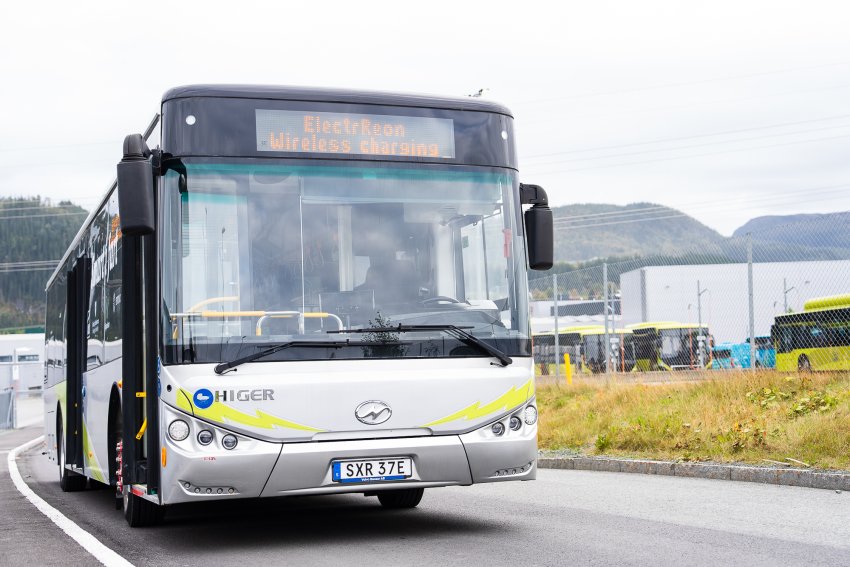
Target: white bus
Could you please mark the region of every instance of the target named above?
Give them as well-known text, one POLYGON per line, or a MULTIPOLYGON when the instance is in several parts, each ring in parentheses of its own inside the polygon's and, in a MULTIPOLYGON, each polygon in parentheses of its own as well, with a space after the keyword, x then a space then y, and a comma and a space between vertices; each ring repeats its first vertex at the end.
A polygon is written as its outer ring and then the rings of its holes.
POLYGON ((49 453, 59 464, 60 484, 65 491, 81 490, 89 479, 116 487, 116 504, 133 527, 158 522, 170 504, 209 500, 355 492, 375 496, 388 508, 417 506, 425 488, 534 478, 536 473, 536 412, 528 310, 527 268, 548 269, 552 262, 552 215, 542 188, 518 183, 512 119, 509 110, 492 102, 382 93, 272 87, 198 85, 171 89, 162 99, 161 116, 144 133, 127 136, 116 182, 84 224, 47 285, 45 424, 49 453))

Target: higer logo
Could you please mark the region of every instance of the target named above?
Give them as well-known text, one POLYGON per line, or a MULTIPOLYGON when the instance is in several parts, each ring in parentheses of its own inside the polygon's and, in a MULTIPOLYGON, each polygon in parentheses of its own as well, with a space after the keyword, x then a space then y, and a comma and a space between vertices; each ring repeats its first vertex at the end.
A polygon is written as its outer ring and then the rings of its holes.
POLYGON ((252 401, 274 401, 274 391, 271 389, 246 389, 244 390, 219 390, 215 391, 215 402, 252 401))

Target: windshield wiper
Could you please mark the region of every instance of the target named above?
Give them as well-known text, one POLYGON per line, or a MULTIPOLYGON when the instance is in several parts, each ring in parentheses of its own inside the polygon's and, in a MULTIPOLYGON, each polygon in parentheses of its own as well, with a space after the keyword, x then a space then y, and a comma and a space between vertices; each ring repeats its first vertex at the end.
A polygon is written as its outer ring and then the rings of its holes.
POLYGON ((339 340, 341 341, 318 341, 294 340, 289 342, 277 344, 254 353, 234 360, 229 362, 224 362, 219 364, 214 367, 214 371, 218 374, 222 374, 242 364, 253 361, 286 349, 294 347, 319 348, 341 348, 351 346, 371 346, 372 343, 361 341, 339 340))
POLYGON ((503 352, 495 347, 464 330, 473 327, 460 327, 453 325, 408 325, 400 324, 396 326, 350 329, 342 329, 334 331, 327 331, 327 333, 332 334, 357 333, 361 334, 376 333, 399 333, 429 331, 440 331, 448 333, 467 345, 475 348, 498 359, 503 367, 511 364, 513 360, 503 352))

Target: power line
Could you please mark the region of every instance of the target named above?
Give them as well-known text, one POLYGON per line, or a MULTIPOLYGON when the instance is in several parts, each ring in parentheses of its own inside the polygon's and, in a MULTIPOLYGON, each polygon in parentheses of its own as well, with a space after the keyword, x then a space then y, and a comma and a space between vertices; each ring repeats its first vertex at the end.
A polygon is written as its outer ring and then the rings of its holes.
POLYGON ((845 138, 850 137, 850 135, 837 136, 818 138, 781 143, 756 146, 745 148, 726 150, 681 156, 676 156, 670 157, 603 165, 547 171, 540 171, 539 174, 549 174, 609 168, 657 162, 710 156, 728 153, 732 153, 792 145, 814 142, 818 142, 845 138))
MULTIPOLYGON (((641 222, 655 221, 676 218, 692 216, 692 215, 684 213, 670 215, 646 217, 642 218, 622 220, 616 220, 608 222, 603 222, 574 225, 556 225, 556 229, 571 230, 593 228, 641 222)), ((807 203, 827 200, 831 200, 832 196, 815 199, 806 199, 807 203)), ((673 212, 677 209, 671 209, 673 212)))
POLYGON ((822 186, 777 193, 767 196, 745 197, 706 201, 680 207, 653 206, 623 211, 612 211, 600 213, 562 217, 554 219, 555 224, 564 224, 572 222, 592 222, 596 220, 605 222, 625 216, 635 216, 646 215, 645 220, 652 220, 658 217, 650 215, 664 214, 665 211, 678 212, 678 209, 691 211, 698 210, 709 210, 717 208, 728 209, 730 205, 753 203, 768 201, 785 201, 800 194, 806 194, 805 202, 812 201, 810 195, 838 192, 850 187, 850 183, 836 185, 822 186))
MULTIPOLYGON (((757 96, 737 97, 698 101, 682 104, 668 104, 661 106, 644 107, 613 111, 607 107, 594 109, 594 108, 582 109, 582 115, 596 115, 603 114, 607 117, 611 117, 623 115, 636 115, 705 106, 734 103, 745 101, 763 101, 770 98, 783 97, 850 88, 850 83, 819 88, 803 89, 762 94, 757 96)), ((541 119, 522 120, 524 125, 545 123, 553 124, 551 117, 541 119)))
POLYGON ((582 153, 601 150, 614 149, 674 141, 716 136, 783 127, 809 123, 850 118, 850 114, 840 115, 815 119, 781 123, 757 127, 730 130, 711 133, 693 135, 658 139, 640 142, 602 146, 544 154, 539 154, 525 157, 520 159, 533 159, 573 153, 582 153))
POLYGON ((75 216, 79 216, 88 215, 90 212, 79 212, 77 213, 56 213, 52 214, 32 215, 0 216, 0 221, 5 220, 17 219, 26 218, 41 218, 54 217, 75 216))
POLYGON ((703 79, 683 82, 671 83, 626 89, 621 89, 610 91, 602 91, 590 93, 584 93, 553 98, 532 100, 528 101, 521 101, 516 104, 536 104, 578 98, 584 98, 643 91, 707 83, 732 80, 762 76, 795 72, 799 71, 850 65, 850 61, 795 68, 789 68, 777 70, 703 79))
POLYGON ((721 140, 710 142, 703 142, 696 144, 689 144, 666 148, 661 148, 605 155, 538 163, 533 165, 550 165, 562 163, 568 163, 598 160, 644 154, 671 151, 677 151, 697 147, 701 147, 722 144, 731 144, 753 140, 769 138, 773 138, 841 128, 849 128, 850 124, 846 124, 813 129, 799 130, 790 132, 747 137, 730 140, 721 140))
POLYGON ((108 142, 92 142, 56 145, 39 146, 19 147, 10 147, 0 148, 0 152, 32 151, 39 150, 72 148, 84 146, 116 145, 114 141, 108 142))
POLYGON ((0 263, 0 273, 26 272, 31 271, 41 271, 54 270, 60 261, 57 260, 36 260, 32 261, 24 261, 0 263))
MULTIPOLYGON (((83 208, 78 205, 43 205, 31 207, 5 207, 4 203, 0 202, 0 213, 7 212, 16 212, 30 210, 58 209, 83 208)), ((1 215, 0 218, 4 218, 1 215)))

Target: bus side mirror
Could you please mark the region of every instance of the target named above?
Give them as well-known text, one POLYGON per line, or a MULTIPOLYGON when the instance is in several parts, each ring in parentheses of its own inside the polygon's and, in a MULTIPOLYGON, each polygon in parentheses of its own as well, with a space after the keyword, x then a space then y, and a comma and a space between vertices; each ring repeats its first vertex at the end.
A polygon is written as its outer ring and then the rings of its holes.
POLYGON ((150 159, 151 153, 141 134, 133 134, 125 137, 123 148, 123 157, 117 166, 117 176, 120 224, 122 233, 129 236, 150 234, 154 232, 155 225, 154 202, 154 176, 150 159))
POLYGON ((542 187, 535 185, 520 184, 520 199, 522 204, 532 204, 531 208, 525 211, 524 215, 529 262, 529 268, 536 270, 549 270, 553 265, 553 253, 554 241, 553 218, 552 212, 548 205, 548 197, 542 187))

